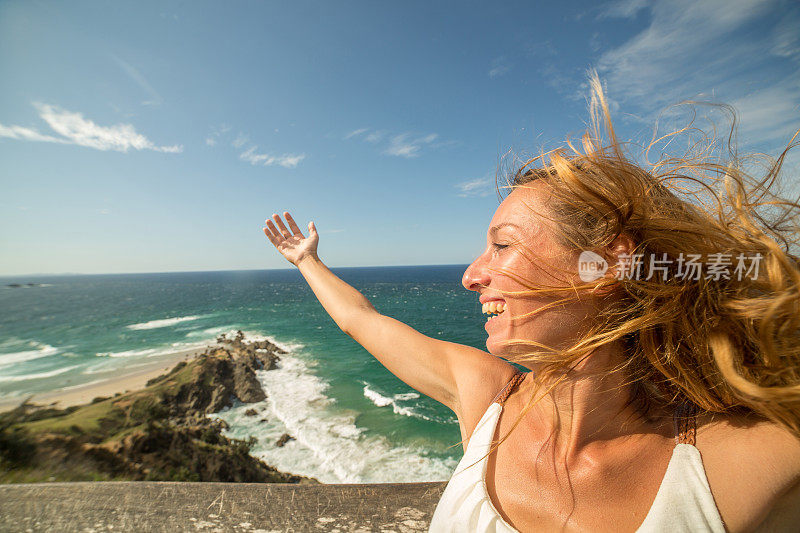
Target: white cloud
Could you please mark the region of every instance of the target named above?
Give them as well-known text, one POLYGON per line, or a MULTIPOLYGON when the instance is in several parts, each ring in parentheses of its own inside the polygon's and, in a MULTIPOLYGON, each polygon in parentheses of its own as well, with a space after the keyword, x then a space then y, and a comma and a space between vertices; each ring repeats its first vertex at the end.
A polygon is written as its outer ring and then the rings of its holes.
MULTIPOLYGON (((264 153, 257 153, 258 146, 250 143, 249 136, 240 131, 235 138, 230 142, 231 146, 239 150, 243 149, 245 145, 250 144, 250 147, 239 154, 239 159, 247 162, 253 165, 272 166, 277 165, 286 168, 295 168, 307 157, 305 153, 297 154, 289 154, 275 155, 264 153)), ((221 141, 228 143, 227 139, 231 139, 227 135, 231 130, 230 126, 223 124, 213 129, 207 137, 205 141, 208 146, 215 146, 221 141)), ((275 132, 279 131, 275 128, 275 132)))
POLYGON ((800 13, 796 12, 787 12, 775 28, 773 36, 773 47, 770 52, 776 56, 792 58, 796 61, 800 59, 800 32, 797 27, 800 27, 800 13))
POLYGON ((786 142, 790 133, 796 131, 800 126, 800 80, 789 80, 780 84, 764 88, 730 102, 738 112, 738 118, 749 137, 757 138, 759 142, 786 142))
MULTIPOLYGON (((413 158, 419 156, 423 148, 438 148, 454 144, 454 141, 445 141, 435 142, 439 136, 435 133, 424 135, 417 135, 410 133, 402 133, 390 137, 382 150, 382 154, 408 158, 413 158)), ((352 131, 345 136, 344 139, 360 138, 363 142, 367 142, 373 144, 378 144, 382 142, 386 139, 389 132, 385 130, 375 130, 371 131, 367 128, 362 128, 352 131)))
POLYGON ((487 176, 462 182, 455 185, 455 187, 460 191, 457 196, 464 197, 485 197, 495 191, 495 180, 494 176, 487 176))
POLYGON ((101 126, 86 118, 81 113, 67 111, 53 105, 33 103, 41 117, 59 137, 41 133, 33 128, 27 128, 20 126, 5 126, 0 123, 0 137, 40 142, 50 142, 83 146, 103 151, 111 150, 125 152, 129 150, 150 150, 169 153, 182 153, 183 147, 179 145, 165 146, 157 146, 145 136, 138 133, 131 124, 119 124, 112 126, 101 126))
POLYGON ((488 76, 493 79, 501 76, 509 72, 511 68, 510 64, 504 56, 500 56, 492 60, 490 69, 488 72, 488 76))
POLYGON ((232 143, 233 148, 240 148, 249 141, 249 137, 240 132, 237 136, 232 143))
MULTIPOLYGON (((623 109, 638 113, 649 123, 664 107, 686 100, 717 101, 733 103, 740 118, 739 131, 743 142, 787 139, 800 125, 800 71, 796 64, 800 56, 797 27, 800 23, 800 13, 797 9, 787 10, 780 24, 767 20, 785 6, 778 0, 753 1, 747 0, 662 0, 651 4, 649 25, 622 45, 603 52, 597 63, 598 72, 607 84, 609 96, 621 103, 623 109)), ((615 3, 617 14, 635 13, 638 3, 632 1, 615 3)))
POLYGON ((12 139, 44 142, 67 143, 66 140, 39 133, 37 130, 20 126, 5 126, 0 123, 0 137, 12 138, 12 139))
POLYGON ((247 150, 240 154, 240 159, 244 161, 248 162, 252 165, 260 165, 267 166, 278 165, 287 168, 295 168, 307 156, 304 154, 284 154, 279 156, 275 156, 268 154, 260 154, 256 152, 258 146, 252 146, 247 150))
POLYGON ((368 131, 368 128, 361 128, 355 130, 351 132, 345 136, 345 140, 358 136, 368 131))
POLYGON ((223 124, 216 128, 212 128, 211 133, 207 137, 205 141, 207 146, 215 146, 220 138, 222 136, 229 132, 231 128, 224 124, 223 124))
POLYGON ((432 133, 423 137, 411 138, 411 135, 407 133, 393 136, 389 143, 389 147, 383 152, 387 155, 393 155, 401 157, 417 157, 422 147, 435 141, 439 135, 432 133))
POLYGON ((373 144, 380 142, 386 136, 387 132, 383 130, 378 130, 372 132, 365 136, 364 140, 373 144))

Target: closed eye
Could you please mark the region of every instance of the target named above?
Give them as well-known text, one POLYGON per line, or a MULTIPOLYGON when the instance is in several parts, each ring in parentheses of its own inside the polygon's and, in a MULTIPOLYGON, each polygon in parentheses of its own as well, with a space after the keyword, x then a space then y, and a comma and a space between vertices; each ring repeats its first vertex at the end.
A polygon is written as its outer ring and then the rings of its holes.
POLYGON ((503 249, 508 247, 509 246, 505 244, 493 243, 492 243, 495 248, 499 249, 503 249))

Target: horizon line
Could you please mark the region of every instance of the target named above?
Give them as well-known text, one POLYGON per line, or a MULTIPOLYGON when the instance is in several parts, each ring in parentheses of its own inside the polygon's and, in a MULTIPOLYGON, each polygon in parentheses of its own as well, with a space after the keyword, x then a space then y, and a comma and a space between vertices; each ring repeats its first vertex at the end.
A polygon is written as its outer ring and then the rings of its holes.
MULTIPOLYGON (((185 270, 153 271, 119 272, 92 272, 88 273, 74 272, 48 273, 12 274, 0 274, 0 279, 11 278, 37 277, 84 276, 125 275, 156 274, 204 273, 225 272, 251 272, 274 271, 286 271, 297 270, 297 267, 289 267, 287 268, 270 268, 240 269, 185 270)), ((330 269, 367 268, 389 268, 451 266, 466 266, 470 263, 448 263, 440 264, 388 265, 339 266, 329 266, 330 269)))

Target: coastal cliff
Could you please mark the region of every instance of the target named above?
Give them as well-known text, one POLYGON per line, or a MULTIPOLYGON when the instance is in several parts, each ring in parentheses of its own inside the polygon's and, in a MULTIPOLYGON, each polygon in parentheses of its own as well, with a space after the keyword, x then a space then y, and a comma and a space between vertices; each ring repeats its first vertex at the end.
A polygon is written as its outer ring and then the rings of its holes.
POLYGON ((253 441, 231 440, 222 434, 226 423, 206 417, 231 405, 235 399, 246 404, 265 400, 265 394, 256 377, 256 370, 273 370, 283 351, 268 341, 247 341, 239 331, 234 338, 218 337, 217 343, 192 360, 180 362, 167 373, 149 381, 143 389, 106 398, 96 398, 89 404, 59 409, 24 402, 14 410, 0 414, 0 483, 55 481, 192 481, 282 483, 319 483, 314 479, 281 472, 249 454, 253 441))

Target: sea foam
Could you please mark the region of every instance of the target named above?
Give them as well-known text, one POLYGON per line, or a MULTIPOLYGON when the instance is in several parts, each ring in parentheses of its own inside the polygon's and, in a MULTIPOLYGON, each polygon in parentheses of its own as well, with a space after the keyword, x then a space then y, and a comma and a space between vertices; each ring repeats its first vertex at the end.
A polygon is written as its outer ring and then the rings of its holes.
POLYGON ((0 382, 15 382, 47 378, 62 374, 74 369, 79 368, 80 365, 77 365, 54 370, 47 372, 13 376, 0 376, 0 382))
POLYGON ((0 367, 4 367, 18 363, 50 356, 59 353, 59 349, 50 345, 33 341, 26 342, 22 341, 12 343, 8 342, 3 344, 6 346, 16 345, 18 346, 22 344, 32 349, 9 353, 0 353, 0 367))
POLYGON ((128 325, 127 328, 133 330, 147 330, 168 327, 183 322, 197 320, 205 317, 202 315, 191 315, 193 316, 176 317, 154 320, 146 322, 128 325))
POLYGON ((399 402, 404 402, 419 399, 420 395, 416 392, 402 393, 395 394, 390 397, 382 394, 372 389, 368 383, 361 381, 364 386, 363 393, 365 397, 378 407, 385 407, 390 406, 395 414, 415 418, 421 419, 433 422, 446 424, 455 423, 452 419, 442 419, 438 417, 426 415, 420 412, 416 405, 403 405, 399 402))
POLYGON ((383 395, 370 388, 368 384, 364 383, 364 396, 373 402, 373 404, 379 407, 391 406, 395 414, 421 418, 430 420, 430 418, 417 413, 411 408, 406 406, 402 406, 397 403, 398 401, 419 398, 419 394, 415 393, 409 393, 393 395, 391 398, 383 395))
POLYGON ((134 350, 127 350, 116 352, 101 352, 94 354, 98 357, 120 358, 137 357, 155 357, 172 354, 197 349, 201 349, 209 344, 205 341, 197 341, 195 342, 177 342, 166 345, 161 345, 150 348, 134 350))
POLYGON ((423 450, 402 446, 394 446, 382 436, 365 435, 365 429, 356 425, 357 411, 337 408, 335 400, 324 393, 330 386, 310 371, 311 362, 295 354, 289 353, 280 356, 277 368, 267 371, 257 371, 258 379, 267 395, 267 400, 254 404, 240 405, 217 415, 229 424, 228 436, 235 438, 246 438, 252 434, 260 440, 250 453, 281 470, 316 478, 323 483, 364 483, 448 480, 457 463, 453 460, 425 457, 423 450), (295 438, 279 448, 274 444, 285 432, 295 438), (254 417, 245 416, 245 411, 254 408, 261 413, 254 417))

